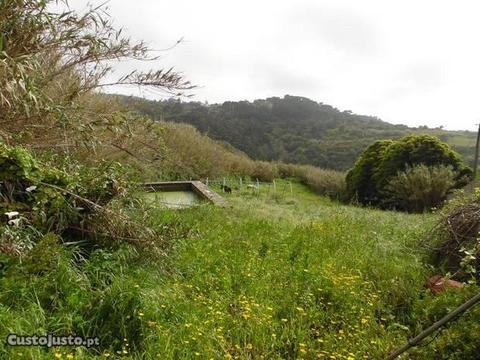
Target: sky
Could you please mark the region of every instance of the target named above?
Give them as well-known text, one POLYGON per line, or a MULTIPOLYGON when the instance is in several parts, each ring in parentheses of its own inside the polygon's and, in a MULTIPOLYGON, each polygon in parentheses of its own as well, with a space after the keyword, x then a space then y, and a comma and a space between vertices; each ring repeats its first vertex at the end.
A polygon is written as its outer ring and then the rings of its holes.
MULTIPOLYGON (((426 125, 430 127, 443 126, 447 129, 475 130, 480 120, 479 94, 480 80, 480 22, 478 18, 480 2, 465 0, 460 2, 436 0, 411 1, 343 0, 245 0, 241 1, 193 0, 109 0, 107 6, 116 26, 120 27, 135 40, 143 40, 154 49, 167 49, 183 38, 181 43, 169 50, 159 52, 161 58, 153 63, 124 62, 115 64, 116 76, 136 68, 167 68, 172 66, 198 87, 194 91, 192 100, 213 103, 290 95, 304 96, 316 101, 359 114, 376 116, 387 122, 412 126, 426 125)), ((132 87, 117 87, 108 91, 158 99, 162 97, 157 93, 132 87)), ((86 9, 87 1, 70 0, 69 5, 76 10, 86 9)), ((95 6, 103 1, 90 1, 95 6)))

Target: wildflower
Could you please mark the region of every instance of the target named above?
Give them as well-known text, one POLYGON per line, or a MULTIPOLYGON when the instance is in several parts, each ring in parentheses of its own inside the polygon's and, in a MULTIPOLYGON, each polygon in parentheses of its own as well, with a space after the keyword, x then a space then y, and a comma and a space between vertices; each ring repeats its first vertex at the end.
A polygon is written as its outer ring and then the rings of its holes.
POLYGON ((143 312, 139 312, 138 314, 140 317, 144 316, 144 313, 143 312))
POLYGON ((282 322, 286 322, 289 320, 285 318, 282 318, 281 320, 282 322))
POLYGON ((70 353, 66 355, 66 358, 69 359, 73 359, 74 358, 73 354, 70 354, 70 353))
MULTIPOLYGON (((8 219, 11 219, 19 215, 19 212, 15 211, 10 211, 12 212, 7 212, 3 214, 7 215, 8 219)), ((61 354, 60 355, 61 357, 61 354)))
POLYGON ((62 356, 62 354, 60 353, 56 353, 54 354, 55 358, 60 359, 62 356))
POLYGON ((249 350, 253 349, 253 345, 250 343, 249 342, 246 346, 247 349, 249 350))

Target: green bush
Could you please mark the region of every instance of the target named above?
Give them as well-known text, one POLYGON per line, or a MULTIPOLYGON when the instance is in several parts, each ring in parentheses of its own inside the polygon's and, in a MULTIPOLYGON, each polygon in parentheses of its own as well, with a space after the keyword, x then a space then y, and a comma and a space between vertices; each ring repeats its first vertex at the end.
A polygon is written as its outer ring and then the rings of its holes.
POLYGON ((389 192, 385 191, 390 181, 401 172, 405 171, 409 167, 413 167, 417 165, 434 166, 442 165, 451 167, 454 174, 454 181, 453 188, 458 188, 467 184, 472 174, 471 169, 465 166, 458 154, 451 149, 447 144, 441 142, 438 138, 426 135, 412 135, 393 141, 377 141, 367 148, 357 161, 354 166, 348 173, 346 178, 347 186, 347 196, 367 205, 373 205, 390 208, 400 206, 389 198, 389 192))
POLYGON ((387 196, 394 206, 402 210, 413 212, 422 212, 437 207, 443 203, 449 191, 455 183, 454 179, 455 174, 451 167, 442 165, 436 166, 417 165, 413 167, 409 167, 404 171, 399 173, 389 181, 386 187, 387 196))
MULTIPOLYGON (((478 354, 480 354, 480 343, 477 336, 480 332, 480 307, 476 306, 471 309, 437 333, 426 339, 424 343, 408 351, 411 359, 451 360, 478 359, 478 354)), ((427 294, 416 302, 413 310, 413 319, 415 326, 414 332, 417 334, 440 319, 454 309, 475 295, 480 289, 476 286, 466 286, 462 289, 457 289, 454 291, 446 291, 439 295, 427 294)))
POLYGON ((377 169, 383 158, 385 151, 393 142, 392 140, 379 140, 370 145, 359 158, 354 165, 354 167, 347 173, 346 178, 347 195, 350 199, 354 198, 361 203, 366 204, 376 204, 380 201, 379 190, 376 183, 373 180, 375 172, 377 169))

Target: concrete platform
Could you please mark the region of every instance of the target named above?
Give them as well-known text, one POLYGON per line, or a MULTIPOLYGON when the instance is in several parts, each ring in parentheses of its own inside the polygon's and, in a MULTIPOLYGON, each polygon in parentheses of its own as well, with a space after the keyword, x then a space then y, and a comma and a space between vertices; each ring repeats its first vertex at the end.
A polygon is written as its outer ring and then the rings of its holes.
POLYGON ((192 191, 197 194, 200 198, 210 202, 218 206, 222 206, 223 207, 227 205, 226 200, 215 192, 211 190, 204 184, 200 181, 173 181, 171 182, 155 182, 143 183, 144 187, 147 192, 164 191, 166 192, 171 191, 192 191))

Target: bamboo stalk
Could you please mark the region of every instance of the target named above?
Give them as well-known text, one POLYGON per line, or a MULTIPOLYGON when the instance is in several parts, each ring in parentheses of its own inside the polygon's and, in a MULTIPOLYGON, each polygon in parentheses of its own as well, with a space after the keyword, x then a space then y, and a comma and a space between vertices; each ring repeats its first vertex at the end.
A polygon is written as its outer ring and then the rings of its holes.
POLYGON ((461 305, 441 319, 412 339, 409 339, 408 342, 390 354, 386 359, 391 360, 395 359, 403 353, 409 349, 413 347, 418 345, 421 341, 449 322, 454 320, 470 308, 477 304, 480 300, 480 293, 478 293, 465 303, 461 305))

